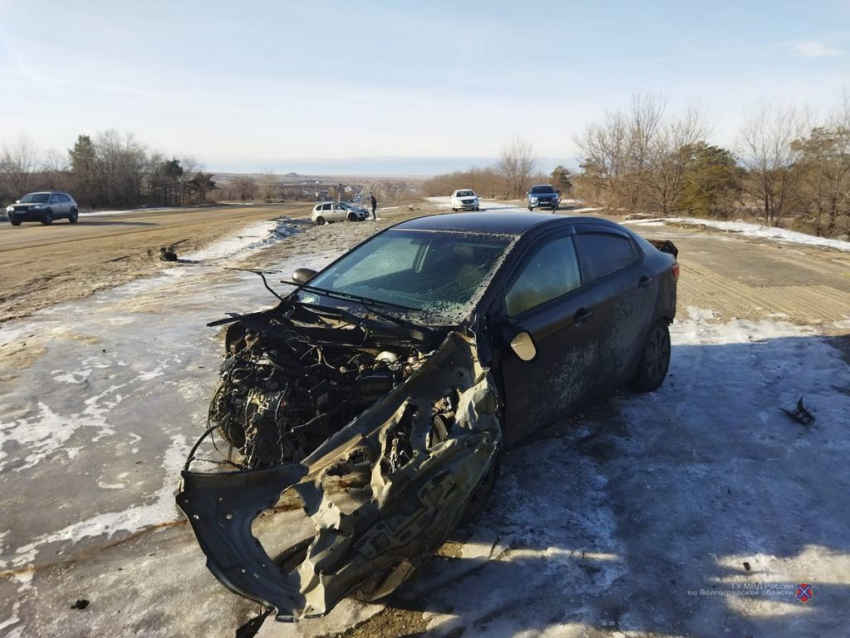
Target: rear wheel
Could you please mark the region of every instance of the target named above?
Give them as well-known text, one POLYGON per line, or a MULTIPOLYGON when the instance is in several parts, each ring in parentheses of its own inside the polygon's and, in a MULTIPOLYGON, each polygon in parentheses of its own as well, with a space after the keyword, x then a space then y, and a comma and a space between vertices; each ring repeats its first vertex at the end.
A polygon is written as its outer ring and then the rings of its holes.
POLYGON ((41 223, 45 225, 49 225, 53 223, 53 215, 52 211, 48 210, 43 214, 42 218, 41 223))
POLYGON ((10 223, 14 226, 20 226, 22 222, 13 215, 9 215, 9 219, 10 223))
POLYGON ((671 349, 670 335, 666 319, 662 319, 653 326, 644 345, 635 375, 628 385, 641 392, 652 392, 662 385, 668 372, 671 349))
POLYGON ((316 222, 314 222, 318 225, 324 225, 325 223, 325 219, 321 216, 316 218, 316 222))
POLYGON ((72 210, 71 211, 69 217, 69 222, 72 224, 76 224, 78 221, 78 212, 76 209, 72 210))

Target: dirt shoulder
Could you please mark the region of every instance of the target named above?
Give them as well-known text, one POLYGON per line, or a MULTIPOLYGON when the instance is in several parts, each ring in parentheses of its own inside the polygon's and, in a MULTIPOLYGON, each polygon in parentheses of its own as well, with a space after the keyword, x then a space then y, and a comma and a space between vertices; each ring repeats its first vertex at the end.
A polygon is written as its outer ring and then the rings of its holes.
POLYGON ((79 224, 73 225, 61 221, 49 226, 29 224, 14 228, 7 224, 0 225, 0 322, 22 317, 56 303, 85 297, 101 289, 111 287, 147 275, 166 266, 158 257, 160 247, 177 244, 178 254, 192 251, 238 231, 249 224, 286 215, 295 218, 309 216, 310 208, 307 203, 285 205, 208 208, 170 211, 153 211, 80 218, 79 224))

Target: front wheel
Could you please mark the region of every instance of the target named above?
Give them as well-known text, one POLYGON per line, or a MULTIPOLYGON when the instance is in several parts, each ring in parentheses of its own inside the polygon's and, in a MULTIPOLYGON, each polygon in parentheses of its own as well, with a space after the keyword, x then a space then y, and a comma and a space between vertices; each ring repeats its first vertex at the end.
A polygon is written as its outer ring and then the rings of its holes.
POLYGON ((12 226, 19 226, 21 225, 21 221, 17 219, 14 215, 9 215, 9 220, 12 226))
POLYGON ((654 325, 650 331, 643 348, 635 375, 629 383, 630 387, 642 392, 651 392, 662 386, 668 371, 671 352, 671 344, 667 319, 662 319, 654 325))
POLYGON ((358 218, 356 214, 354 213, 350 213, 347 218, 349 222, 353 222, 358 221, 358 218))
POLYGON ((528 210, 533 212, 533 208, 530 204, 528 207, 528 210))
POLYGON ((69 222, 72 224, 76 224, 78 221, 78 211, 73 209, 70 213, 69 218, 69 222))
POLYGON ((49 211, 49 210, 44 213, 42 218, 41 223, 45 225, 49 225, 53 223, 53 215, 52 211, 49 211))

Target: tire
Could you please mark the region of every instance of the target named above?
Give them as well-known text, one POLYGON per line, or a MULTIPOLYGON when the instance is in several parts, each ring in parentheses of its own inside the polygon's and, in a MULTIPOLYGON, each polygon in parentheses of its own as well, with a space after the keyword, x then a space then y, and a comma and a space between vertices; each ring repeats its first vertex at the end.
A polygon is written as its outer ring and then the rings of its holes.
POLYGON ((559 205, 555 204, 557 205, 553 205, 552 208, 553 213, 559 210, 559 205))
POLYGON ((52 224, 54 220, 52 211, 48 210, 43 214, 41 221, 42 225, 48 225, 52 224))
POLYGON ((353 222, 358 221, 358 219, 357 215, 353 213, 349 213, 347 219, 349 222, 353 222))
POLYGON ((318 225, 323 225, 326 223, 324 218, 320 216, 321 217, 317 217, 315 223, 318 225))
POLYGON ((635 375, 628 384, 632 388, 641 392, 651 392, 659 388, 665 380, 669 367, 671 347, 668 323, 666 319, 662 319, 653 326, 648 335, 640 357, 635 375))
POLYGON ((78 221, 78 211, 75 209, 71 211, 68 219, 71 224, 76 224, 78 221))
POLYGON ((21 225, 21 221, 17 219, 14 215, 9 215, 9 220, 12 226, 19 226, 21 225))
POLYGON ((458 209, 456 208, 452 208, 453 213, 454 212, 457 212, 458 209))
POLYGON ((477 212, 480 211, 480 207, 478 206, 476 206, 474 210, 477 212))
POLYGON ((531 212, 533 212, 533 208, 530 204, 528 207, 528 210, 531 212))

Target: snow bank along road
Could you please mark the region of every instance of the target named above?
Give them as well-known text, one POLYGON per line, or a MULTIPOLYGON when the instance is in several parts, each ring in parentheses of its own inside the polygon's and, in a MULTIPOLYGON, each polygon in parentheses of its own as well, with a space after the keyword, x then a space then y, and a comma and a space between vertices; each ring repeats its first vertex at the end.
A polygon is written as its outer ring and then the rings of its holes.
MULTIPOLYGON (((649 236, 672 238, 681 250, 680 316, 672 328, 674 347, 670 378, 660 392, 642 397, 625 390, 585 408, 506 457, 500 485, 484 518, 460 531, 409 585, 382 605, 346 601, 325 618, 293 625, 264 624, 260 636, 307 635, 391 636, 424 633, 442 636, 765 636, 840 635, 850 623, 850 472, 845 461, 850 450, 849 272, 846 254, 815 248, 791 248, 687 230, 637 226, 649 236), (812 427, 801 426, 778 410, 795 404, 800 395, 818 419, 812 427), (814 585, 814 598, 804 605, 794 598, 797 583, 814 585)), ((257 609, 225 591, 205 570, 202 554, 172 502, 179 468, 188 447, 201 428, 220 357, 219 331, 203 324, 228 313, 272 304, 256 276, 231 268, 248 265, 280 268, 286 275, 296 266, 320 266, 379 227, 381 223, 314 226, 262 224, 187 257, 193 260, 81 300, 57 304, 0 328, 0 636, 228 636, 257 609), (86 609, 70 609, 79 598, 90 602, 86 609), (279 242, 264 242, 276 228, 279 242)))

